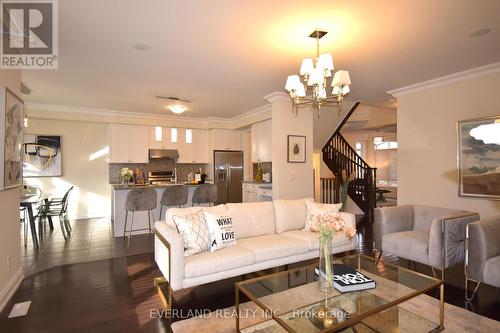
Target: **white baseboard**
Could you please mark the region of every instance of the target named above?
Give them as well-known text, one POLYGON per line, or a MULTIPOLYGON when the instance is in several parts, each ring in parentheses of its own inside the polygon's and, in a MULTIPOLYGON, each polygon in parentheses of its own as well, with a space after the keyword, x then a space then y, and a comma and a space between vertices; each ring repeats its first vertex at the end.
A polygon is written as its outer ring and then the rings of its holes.
POLYGON ((10 299, 14 294, 23 280, 24 277, 22 267, 20 267, 12 277, 6 285, 3 290, 0 291, 0 312, 2 312, 5 306, 6 306, 10 299))

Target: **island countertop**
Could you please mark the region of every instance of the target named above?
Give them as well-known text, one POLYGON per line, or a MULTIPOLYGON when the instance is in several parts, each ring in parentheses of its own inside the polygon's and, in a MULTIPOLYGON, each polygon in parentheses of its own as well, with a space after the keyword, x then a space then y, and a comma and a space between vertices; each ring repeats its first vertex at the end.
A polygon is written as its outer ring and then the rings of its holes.
MULTIPOLYGON (((178 182, 180 183, 153 184, 146 184, 142 185, 136 184, 131 184, 127 186, 126 186, 122 184, 110 184, 114 190, 128 190, 145 188, 160 189, 170 187, 176 185, 182 185, 192 187, 196 187, 202 184, 197 184, 178 182)), ((209 184, 212 182, 207 182, 204 184, 209 184)))

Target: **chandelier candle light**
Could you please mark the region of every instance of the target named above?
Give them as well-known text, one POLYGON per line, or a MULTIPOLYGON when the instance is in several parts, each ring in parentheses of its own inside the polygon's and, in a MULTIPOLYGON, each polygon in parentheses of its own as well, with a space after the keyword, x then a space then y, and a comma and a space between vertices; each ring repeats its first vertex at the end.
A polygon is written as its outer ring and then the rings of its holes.
POLYGON ((332 89, 331 95, 327 95, 328 81, 332 74, 334 67, 332 55, 328 53, 320 54, 319 49, 320 39, 328 33, 325 31, 316 30, 308 36, 316 39, 316 59, 307 58, 303 59, 300 69, 300 75, 289 75, 286 82, 285 88, 289 93, 293 103, 293 111, 297 115, 299 106, 313 106, 318 112, 318 118, 320 115, 320 110, 322 106, 337 105, 339 116, 341 111, 343 98, 350 90, 349 86, 351 82, 348 71, 340 70, 334 74, 330 85, 332 89))

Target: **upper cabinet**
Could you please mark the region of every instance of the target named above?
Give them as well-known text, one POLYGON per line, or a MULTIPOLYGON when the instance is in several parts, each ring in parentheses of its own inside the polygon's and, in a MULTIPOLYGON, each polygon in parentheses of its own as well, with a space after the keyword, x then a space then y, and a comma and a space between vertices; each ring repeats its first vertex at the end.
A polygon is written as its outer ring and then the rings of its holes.
POLYGON ((272 120, 268 120, 251 125, 253 126, 251 128, 252 142, 252 163, 263 162, 272 162, 272 120))
POLYGON ((212 129, 211 131, 213 146, 213 150, 241 150, 241 134, 239 130, 217 129, 212 129))
POLYGON ((177 163, 209 163, 208 144, 208 131, 203 129, 192 129, 192 134, 191 141, 189 144, 186 139, 186 129, 178 129, 178 139, 177 148, 179 153, 179 157, 177 163))
POLYGON ((110 127, 110 163, 149 163, 148 150, 148 126, 141 126, 119 125, 112 124, 110 127))
MULTIPOLYGON (((182 128, 177 128, 177 138, 176 142, 172 142, 171 137, 171 128, 162 128, 162 140, 156 141, 155 127, 149 126, 141 126, 110 124, 110 163, 149 163, 149 149, 174 149, 178 150, 179 156, 176 163, 209 163, 209 149, 208 130, 204 129, 192 129, 192 137, 190 143, 186 143, 186 129, 182 128)), ((237 150, 236 145, 232 143, 233 150, 237 150)))
POLYGON ((177 143, 175 142, 171 142, 171 128, 168 128, 162 127, 162 140, 158 141, 156 139, 156 134, 155 127, 149 127, 148 130, 149 134, 148 135, 148 140, 149 149, 177 149, 177 143))

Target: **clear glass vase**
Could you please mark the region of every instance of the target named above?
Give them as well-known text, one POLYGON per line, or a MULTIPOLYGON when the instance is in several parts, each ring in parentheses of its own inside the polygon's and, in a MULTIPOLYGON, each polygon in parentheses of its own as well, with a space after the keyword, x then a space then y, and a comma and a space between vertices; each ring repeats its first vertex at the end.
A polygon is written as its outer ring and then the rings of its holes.
POLYGON ((324 235, 320 235, 319 260, 319 275, 318 279, 319 287, 323 292, 328 292, 333 290, 333 260, 332 239, 333 235, 331 234, 324 235))

